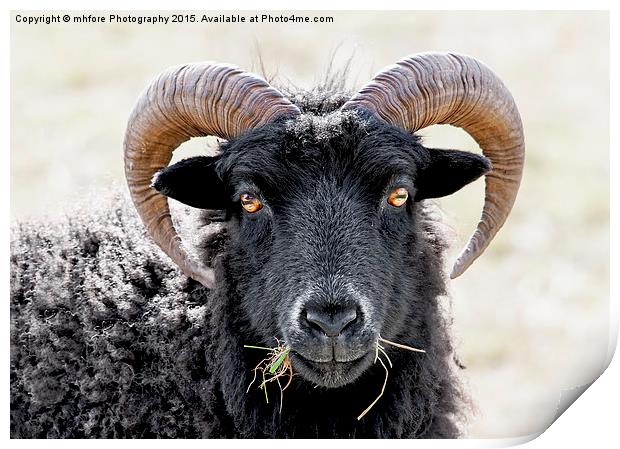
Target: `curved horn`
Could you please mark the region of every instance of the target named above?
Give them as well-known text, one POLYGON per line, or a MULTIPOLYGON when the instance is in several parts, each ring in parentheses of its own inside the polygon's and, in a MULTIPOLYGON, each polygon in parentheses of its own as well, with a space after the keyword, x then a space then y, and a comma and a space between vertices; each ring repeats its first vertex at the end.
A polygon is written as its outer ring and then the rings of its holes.
POLYGON ((134 204, 150 235, 157 244, 180 268, 186 275, 197 280, 207 287, 214 287, 214 271, 191 259, 181 245, 181 240, 172 223, 167 198, 152 188, 151 183, 154 174, 168 165, 175 149, 191 137, 214 136, 228 139, 273 120, 279 115, 298 115, 300 110, 262 79, 232 66, 209 63, 193 63, 170 68, 155 78, 139 98, 129 118, 124 143, 125 174, 134 204))
POLYGON ((479 257, 504 223, 514 203, 520 184, 524 161, 524 139, 521 119, 511 94, 498 77, 488 67, 471 57, 457 54, 423 53, 407 57, 380 72, 371 82, 342 107, 346 109, 366 109, 391 123, 413 132, 434 124, 449 124, 462 128, 476 140, 486 157, 491 160, 493 168, 486 176, 485 200, 481 218, 474 233, 456 261, 451 274, 451 279, 459 276, 479 257))

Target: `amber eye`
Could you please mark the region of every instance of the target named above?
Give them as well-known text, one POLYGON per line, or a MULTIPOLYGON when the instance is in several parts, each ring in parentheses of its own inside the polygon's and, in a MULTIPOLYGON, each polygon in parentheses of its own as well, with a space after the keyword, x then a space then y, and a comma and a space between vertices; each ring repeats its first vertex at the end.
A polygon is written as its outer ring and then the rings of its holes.
POLYGON ((389 204, 395 207, 401 207, 405 204, 407 200, 409 195, 406 189, 401 187, 396 189, 392 190, 388 196, 387 200, 389 204))
POLYGON ((259 199, 252 195, 247 193, 243 193, 245 194, 241 194, 240 199, 242 207, 249 213, 253 213, 258 211, 262 208, 262 204, 259 199))

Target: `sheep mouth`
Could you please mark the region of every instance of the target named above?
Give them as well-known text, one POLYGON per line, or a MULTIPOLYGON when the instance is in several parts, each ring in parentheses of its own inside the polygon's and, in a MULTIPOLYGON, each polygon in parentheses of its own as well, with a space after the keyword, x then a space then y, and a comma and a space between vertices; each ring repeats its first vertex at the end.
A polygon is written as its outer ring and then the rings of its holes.
POLYGON ((368 352, 357 358, 347 361, 338 361, 334 359, 327 361, 315 361, 304 357, 297 352, 291 351, 290 356, 294 371, 311 382, 318 385, 330 388, 336 388, 353 382, 371 365, 373 356, 372 351, 368 352))

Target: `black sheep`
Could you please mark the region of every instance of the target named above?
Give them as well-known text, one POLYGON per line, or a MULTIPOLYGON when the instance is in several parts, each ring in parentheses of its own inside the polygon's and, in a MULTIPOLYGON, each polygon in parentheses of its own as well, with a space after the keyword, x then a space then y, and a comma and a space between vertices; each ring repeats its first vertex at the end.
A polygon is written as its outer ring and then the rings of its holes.
MULTIPOLYGON (((346 96, 317 92, 292 99, 301 116, 280 115, 222 142, 218 156, 186 159, 159 172, 152 184, 157 191, 203 211, 200 220, 188 220, 181 214, 175 227, 192 229, 184 234, 199 236, 191 251, 214 278, 182 275, 148 238, 138 218, 121 196, 100 209, 90 208, 57 223, 21 223, 14 227, 11 257, 11 432, 13 437, 395 437, 453 438, 459 435, 469 407, 460 385, 450 334, 450 318, 446 287, 444 230, 430 198, 448 195, 487 172, 491 166, 486 158, 465 152, 426 149, 413 134, 378 118, 371 110, 347 108, 346 96), (295 376, 282 396, 275 383, 269 384, 269 404, 260 388, 249 389, 254 368, 266 354, 243 345, 274 346, 276 339, 287 344, 295 376), (383 396, 361 420, 356 418, 378 395, 386 375, 375 356, 379 337, 425 350, 421 354, 386 346, 392 365, 383 396)), ((141 208, 137 207, 152 236, 153 231, 141 208)))

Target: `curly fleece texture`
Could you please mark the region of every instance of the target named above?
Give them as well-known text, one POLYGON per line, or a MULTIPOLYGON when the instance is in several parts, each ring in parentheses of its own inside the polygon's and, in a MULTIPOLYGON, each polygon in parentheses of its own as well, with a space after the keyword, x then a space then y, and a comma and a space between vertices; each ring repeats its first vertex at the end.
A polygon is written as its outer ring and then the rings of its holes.
MULTIPOLYGON (((127 199, 119 195, 96 210, 79 211, 54 222, 24 221, 13 226, 11 253, 11 436, 16 438, 115 437, 161 437, 456 437, 468 406, 459 384, 449 330, 448 298, 443 297, 443 277, 438 273, 429 273, 427 310, 415 312, 424 319, 426 357, 396 353, 385 396, 360 423, 354 418, 374 399, 383 381, 383 369, 374 367, 354 385, 336 389, 316 389, 297 378, 285 396, 282 413, 277 410, 278 395, 272 392, 272 402, 266 405, 261 391, 245 392, 256 356, 243 349, 243 320, 236 311, 237 298, 227 296, 227 284, 235 281, 227 269, 225 250, 216 269, 226 281, 221 289, 211 292, 183 276, 149 239, 127 199)), ((440 266, 444 245, 428 207, 419 209, 420 230, 427 266, 440 266)), ((208 233, 199 247, 207 259, 225 249, 226 230, 214 224, 217 232, 208 233)))

